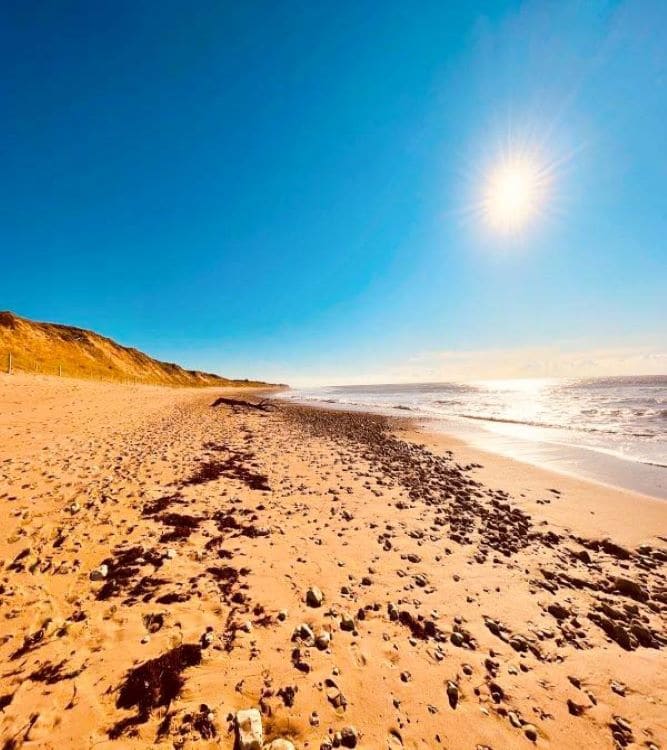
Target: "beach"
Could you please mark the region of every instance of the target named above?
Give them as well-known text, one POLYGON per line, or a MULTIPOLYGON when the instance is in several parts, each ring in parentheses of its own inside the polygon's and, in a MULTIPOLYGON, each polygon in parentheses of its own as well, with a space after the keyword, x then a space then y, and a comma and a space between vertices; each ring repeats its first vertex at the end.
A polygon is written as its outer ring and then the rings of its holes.
POLYGON ((453 436, 424 432, 408 419, 311 407, 272 399, 260 391, 126 385, 24 375, 0 376, 0 561, 2 567, 0 637, 0 732, 5 748, 231 748, 239 745, 237 711, 258 709, 265 744, 284 738, 299 748, 343 747, 478 750, 516 748, 667 748, 667 627, 667 503, 648 496, 555 473, 481 450, 453 436))
POLYGON ((449 438, 458 437, 486 453, 499 454, 558 473, 579 477, 667 500, 667 378, 663 376, 622 376, 616 377, 523 378, 343 386, 286 389, 279 395, 287 400, 345 410, 367 411, 390 416, 410 416, 427 432, 442 432, 449 438))

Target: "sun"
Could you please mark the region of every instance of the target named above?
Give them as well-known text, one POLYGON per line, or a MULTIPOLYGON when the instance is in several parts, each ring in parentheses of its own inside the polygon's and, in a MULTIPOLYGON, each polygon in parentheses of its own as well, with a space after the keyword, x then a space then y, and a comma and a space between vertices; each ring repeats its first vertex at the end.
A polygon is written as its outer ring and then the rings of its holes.
POLYGON ((487 222, 493 229, 511 233, 518 232, 535 219, 543 207, 546 195, 547 182, 545 172, 536 160, 525 157, 515 157, 504 160, 491 171, 486 179, 482 203, 482 212, 487 222))

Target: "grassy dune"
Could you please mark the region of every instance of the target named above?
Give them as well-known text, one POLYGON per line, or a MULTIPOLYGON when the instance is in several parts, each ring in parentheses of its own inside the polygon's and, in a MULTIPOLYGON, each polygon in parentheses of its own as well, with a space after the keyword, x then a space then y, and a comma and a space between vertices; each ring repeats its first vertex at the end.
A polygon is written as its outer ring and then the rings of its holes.
POLYGON ((0 312, 0 371, 8 371, 10 355, 14 372, 38 373, 96 380, 109 380, 180 386, 255 386, 264 384, 256 381, 228 379, 217 375, 183 368, 176 364, 159 361, 136 349, 123 346, 110 339, 92 331, 71 326, 33 321, 17 316, 10 312, 0 312))

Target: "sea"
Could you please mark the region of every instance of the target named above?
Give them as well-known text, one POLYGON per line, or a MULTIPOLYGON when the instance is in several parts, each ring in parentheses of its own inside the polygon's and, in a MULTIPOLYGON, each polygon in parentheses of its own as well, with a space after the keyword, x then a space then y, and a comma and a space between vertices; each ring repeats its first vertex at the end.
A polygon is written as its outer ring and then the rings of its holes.
POLYGON ((453 434, 478 447, 538 465, 667 499, 667 376, 623 377, 596 378, 483 380, 466 382, 338 386, 287 390, 280 397, 293 401, 337 408, 370 411, 389 415, 414 417, 430 429, 453 434))

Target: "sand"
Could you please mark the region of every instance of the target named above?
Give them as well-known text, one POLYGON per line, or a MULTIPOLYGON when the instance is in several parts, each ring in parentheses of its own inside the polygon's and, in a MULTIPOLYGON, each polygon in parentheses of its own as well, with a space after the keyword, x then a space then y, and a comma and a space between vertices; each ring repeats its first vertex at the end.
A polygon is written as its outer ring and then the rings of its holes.
POLYGON ((252 405, 213 402, 234 395, 218 389, 176 389, 105 384, 44 377, 1 376, 0 385, 1 612, 0 732, 4 748, 233 748, 237 710, 259 708, 266 742, 287 737, 298 749, 327 747, 456 749, 667 747, 666 587, 667 503, 565 477, 477 451, 454 439, 417 433, 410 425, 368 415, 315 410, 238 395, 252 405))

